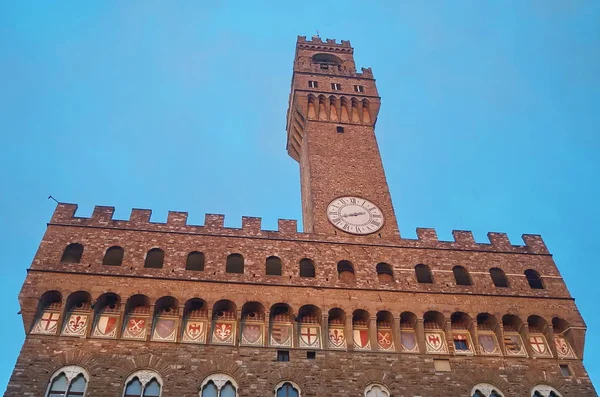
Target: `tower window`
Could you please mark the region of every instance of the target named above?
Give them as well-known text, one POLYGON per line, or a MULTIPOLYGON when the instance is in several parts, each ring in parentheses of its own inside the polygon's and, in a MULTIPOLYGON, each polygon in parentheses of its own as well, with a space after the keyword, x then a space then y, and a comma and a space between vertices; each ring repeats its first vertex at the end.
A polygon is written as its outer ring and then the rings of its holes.
POLYGON ((344 127, 338 126, 336 128, 337 133, 344 133, 344 127))
POLYGON ((285 350, 278 350, 277 353, 277 361, 288 362, 290 359, 289 351, 285 350))
POLYGON ((530 288, 535 289, 544 289, 544 286, 541 278, 539 274, 539 273, 534 270, 530 269, 529 269, 524 272, 524 273, 526 277, 529 284, 530 288))
POLYGON ((318 88, 318 82, 316 81, 308 81, 308 87, 311 88, 318 88))
POLYGON ((307 354, 307 359, 316 359, 316 352, 314 351, 308 351, 307 354))
POLYGON ((226 266, 226 273, 236 273, 243 274, 244 272, 244 259, 242 255, 235 253, 233 254, 232 254, 227 257, 226 266))
POLYGON ((159 248, 154 248, 149 250, 146 257, 144 265, 145 268, 162 268, 164 260, 164 251, 159 248))
POLYGON ((332 90, 341 90, 341 84, 339 83, 331 83, 331 86, 332 90))
POLYGON ((60 262, 69 263, 80 263, 84 248, 80 243, 74 243, 67 246, 64 251, 60 262))
POLYGON ((561 374, 565 377, 569 377, 573 375, 571 370, 569 366, 565 364, 561 364, 559 365, 561 372, 561 374))
POLYGON ((360 85, 354 85, 354 89, 356 93, 357 92, 364 93, 365 91, 364 86, 360 85))

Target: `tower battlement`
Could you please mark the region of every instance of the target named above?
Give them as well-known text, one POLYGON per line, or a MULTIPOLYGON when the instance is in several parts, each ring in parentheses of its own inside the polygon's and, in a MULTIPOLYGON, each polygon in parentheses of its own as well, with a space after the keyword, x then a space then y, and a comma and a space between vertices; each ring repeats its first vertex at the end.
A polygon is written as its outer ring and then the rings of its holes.
POLYGON ((329 39, 329 38, 324 41, 318 36, 313 36, 311 39, 307 40, 306 36, 298 36, 297 43, 297 47, 302 48, 316 49, 320 50, 320 49, 332 51, 346 52, 353 53, 353 49, 351 46, 350 41, 346 40, 341 40, 341 43, 337 43, 336 39, 329 39))
MULTIPOLYGON (((69 203, 59 203, 56 208, 50 222, 51 225, 137 230, 191 234, 205 234, 244 237, 260 237, 272 239, 287 239, 291 238, 304 241, 320 240, 354 244, 364 244, 360 237, 352 236, 338 236, 330 237, 297 231, 297 220, 278 219, 278 230, 263 230, 261 217, 242 217, 241 228, 224 227, 224 214, 205 214, 204 225, 191 225, 187 223, 188 212, 168 211, 167 222, 151 222, 152 209, 132 209, 129 220, 119 220, 113 219, 115 208, 111 206, 95 206, 91 217, 82 217, 76 216, 78 205, 69 203)), ((549 252, 541 236, 533 234, 522 234, 524 245, 513 244, 505 233, 495 232, 486 233, 490 243, 476 243, 472 231, 456 230, 452 231, 454 241, 440 241, 434 228, 416 228, 417 239, 397 238, 389 238, 371 241, 373 245, 454 250, 502 252, 545 255, 549 252)))

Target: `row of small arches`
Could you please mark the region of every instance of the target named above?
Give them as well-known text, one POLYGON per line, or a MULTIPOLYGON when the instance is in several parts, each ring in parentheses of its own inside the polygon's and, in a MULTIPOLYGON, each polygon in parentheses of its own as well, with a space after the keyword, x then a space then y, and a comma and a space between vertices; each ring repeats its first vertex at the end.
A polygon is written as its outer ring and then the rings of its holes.
MULTIPOLYGON (((88 371, 82 367, 74 365, 70 365, 57 370, 50 379, 45 397, 86 397, 90 376, 88 371)), ((146 369, 134 372, 124 381, 122 397, 162 397, 164 381, 158 372, 146 369)), ((240 389, 236 380, 228 374, 220 373, 213 373, 205 378, 200 385, 198 392, 198 397, 239 397, 240 389)), ((301 397, 302 393, 298 384, 289 380, 283 380, 277 383, 272 393, 276 397, 301 397)), ((497 386, 487 383, 480 383, 473 386, 470 396, 475 397, 505 397, 504 393, 497 386)), ((363 397, 392 397, 390 390, 384 383, 371 382, 364 388, 363 397)), ((561 393, 553 387, 545 384, 538 384, 531 389, 530 393, 531 397, 562 397, 561 393)))
MULTIPOLYGON (((75 242, 66 246, 60 262, 73 263, 80 263, 84 249, 83 245, 75 242)), ((102 263, 107 266, 121 266, 125 251, 121 246, 113 246, 106 250, 102 263)), ((152 248, 147 252, 144 264, 145 268, 162 268, 164 264, 165 252, 159 248, 152 248)), ((226 259, 226 273, 244 274, 244 256, 238 253, 232 253, 226 259)), ((203 271, 205 264, 205 254, 198 251, 192 251, 187 256, 185 270, 203 271)), ((350 282, 355 280, 354 266, 349 260, 342 260, 337 263, 337 270, 340 280, 350 282)), ((265 274, 272 276, 282 276, 283 263, 280 258, 276 256, 269 256, 265 262, 265 274)), ((432 272, 428 265, 418 264, 415 267, 415 275, 418 283, 427 284, 435 283, 432 272)), ((455 266, 452 270, 455 279, 456 285, 467 286, 473 285, 472 279, 467 269, 462 266, 455 266)), ((316 274, 314 261, 308 258, 302 258, 298 264, 299 277, 314 278, 316 274)), ((392 268, 389 264, 381 262, 377 264, 375 269, 380 282, 387 283, 395 281, 392 268)), ((490 276, 494 285, 500 288, 506 288, 510 287, 507 276, 502 269, 495 267, 489 270, 490 276)), ((531 268, 523 272, 531 289, 545 289, 544 283, 539 273, 531 268)))
POLYGON ((369 102, 366 98, 361 100, 353 97, 349 99, 345 97, 337 97, 333 95, 329 96, 321 95, 317 96, 310 94, 308 96, 308 108, 307 115, 309 119, 313 119, 326 121, 360 123, 371 124, 370 106, 369 102))

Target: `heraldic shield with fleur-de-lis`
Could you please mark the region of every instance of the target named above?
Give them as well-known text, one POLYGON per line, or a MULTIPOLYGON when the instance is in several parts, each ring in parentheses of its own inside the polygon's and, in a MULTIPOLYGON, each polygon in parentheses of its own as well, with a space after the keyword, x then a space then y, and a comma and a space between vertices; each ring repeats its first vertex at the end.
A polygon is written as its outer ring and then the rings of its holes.
POLYGON ((329 347, 331 348, 335 348, 339 349, 342 348, 346 348, 346 341, 345 337, 344 330, 343 328, 330 328, 328 333, 329 337, 329 347))
POLYGON ((70 314, 64 328, 63 333, 64 335, 77 336, 84 336, 86 332, 87 328, 88 319, 87 315, 83 314, 70 314))
POLYGON ((234 338, 234 331, 233 324, 231 323, 220 322, 216 322, 214 326, 212 342, 216 343, 229 344, 233 344, 234 338))

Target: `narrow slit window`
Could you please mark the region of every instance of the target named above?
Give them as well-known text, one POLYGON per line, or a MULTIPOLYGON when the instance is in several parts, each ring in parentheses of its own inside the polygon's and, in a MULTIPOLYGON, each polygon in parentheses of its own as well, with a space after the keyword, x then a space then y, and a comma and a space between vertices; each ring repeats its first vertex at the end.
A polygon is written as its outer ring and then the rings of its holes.
POLYGON ((365 91, 364 86, 360 85, 354 85, 354 88, 355 92, 364 93, 365 91))
POLYGON ((318 82, 316 81, 308 81, 308 87, 311 88, 318 88, 318 82))
POLYGON ((337 90, 335 91, 341 90, 341 84, 339 83, 331 83, 331 86, 332 90, 337 90))

